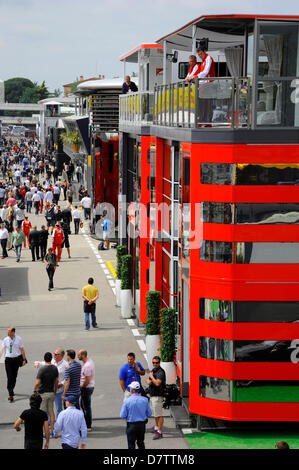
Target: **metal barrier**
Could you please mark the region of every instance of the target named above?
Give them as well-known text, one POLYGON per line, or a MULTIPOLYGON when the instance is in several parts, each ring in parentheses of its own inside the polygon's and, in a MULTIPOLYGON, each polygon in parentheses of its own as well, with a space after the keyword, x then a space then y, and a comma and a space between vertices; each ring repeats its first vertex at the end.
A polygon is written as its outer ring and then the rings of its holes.
POLYGON ((120 121, 124 121, 146 123, 153 121, 154 107, 154 92, 145 91, 147 92, 141 92, 131 93, 124 95, 119 95, 119 117, 120 121))
POLYGON ((224 126, 235 127, 248 127, 250 122, 250 108, 251 86, 247 78, 236 78, 225 77, 223 78, 213 78, 201 80, 196 79, 194 83, 182 82, 156 87, 155 94, 154 124, 163 126, 195 128, 203 126, 207 126, 220 127, 224 126))

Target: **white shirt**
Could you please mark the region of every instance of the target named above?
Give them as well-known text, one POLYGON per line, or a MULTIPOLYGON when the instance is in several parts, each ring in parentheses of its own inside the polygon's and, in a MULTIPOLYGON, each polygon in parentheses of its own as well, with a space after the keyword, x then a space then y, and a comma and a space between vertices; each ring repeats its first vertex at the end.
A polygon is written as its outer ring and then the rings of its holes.
POLYGON ((41 198, 40 200, 40 197, 38 193, 35 193, 33 196, 32 201, 34 202, 38 202, 36 201, 40 202, 41 198))
POLYGON ((47 191, 46 195, 45 196, 45 201, 47 201, 52 202, 53 200, 53 195, 52 191, 47 191))
POLYGON ((82 214, 80 210, 78 209, 76 209, 72 211, 73 220, 74 219, 80 219, 81 221, 81 216, 82 214))
POLYGON ((91 198, 86 196, 87 197, 84 197, 81 201, 81 205, 82 203, 83 208, 90 208, 91 206, 91 198))
POLYGON ((9 238, 9 234, 7 229, 5 227, 4 229, 0 229, 0 240, 8 239, 9 238))
POLYGON ((60 194, 60 188, 58 186, 54 186, 54 194, 60 194))
POLYGON ((22 340, 20 336, 14 335, 16 336, 12 339, 8 336, 3 340, 2 345, 5 350, 5 357, 13 358, 16 357, 20 356, 22 354, 21 349, 21 348, 25 348, 22 340), (9 351, 12 350, 12 352, 9 351))

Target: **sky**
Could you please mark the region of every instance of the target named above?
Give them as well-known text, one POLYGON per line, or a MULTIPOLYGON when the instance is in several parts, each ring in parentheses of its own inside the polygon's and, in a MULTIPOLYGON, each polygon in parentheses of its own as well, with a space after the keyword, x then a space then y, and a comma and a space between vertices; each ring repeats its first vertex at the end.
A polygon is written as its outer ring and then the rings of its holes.
MULTIPOLYGON (((24 77, 39 83, 45 80, 50 92, 59 87, 62 91, 63 84, 72 82, 82 75, 86 78, 94 77, 103 74, 107 78, 122 75, 124 69, 118 57, 142 43, 152 43, 203 14, 235 14, 239 13, 272 14, 286 14, 299 15, 299 4, 293 0, 254 0, 243 2, 232 0, 214 0, 209 2, 200 0, 132 0, 128 1, 118 0, 0 0, 0 79, 5 80, 15 77, 24 77)), ((126 72, 130 74, 137 69, 128 64, 126 72)))

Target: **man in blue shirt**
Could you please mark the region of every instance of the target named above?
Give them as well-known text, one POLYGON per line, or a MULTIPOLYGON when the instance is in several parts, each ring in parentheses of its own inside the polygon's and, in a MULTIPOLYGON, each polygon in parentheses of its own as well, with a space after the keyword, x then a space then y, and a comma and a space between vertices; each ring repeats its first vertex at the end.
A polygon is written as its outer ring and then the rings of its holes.
POLYGON ((131 351, 127 356, 128 362, 120 369, 119 376, 119 382, 122 389, 124 393, 124 401, 130 396, 130 391, 129 386, 132 382, 137 381, 140 385, 141 383, 140 375, 145 375, 145 371, 140 362, 135 362, 135 354, 131 351))
POLYGON ((140 395, 140 382, 135 381, 128 385, 129 387, 131 395, 127 400, 124 400, 120 414, 121 419, 126 419, 127 423, 127 427, 126 431, 128 444, 128 449, 135 449, 135 445, 137 441, 138 449, 145 449, 144 441, 145 429, 148 417, 152 415, 148 400, 147 398, 140 395))
POLYGON ((76 402, 77 398, 71 395, 66 398, 66 403, 67 409, 63 411, 58 415, 57 420, 55 424, 54 431, 54 437, 57 438, 59 433, 62 432, 61 440, 62 448, 65 449, 78 449, 81 436, 81 449, 86 449, 87 432, 87 428, 83 412, 75 407, 76 402))
POLYGON ((65 369, 65 380, 64 389, 62 398, 65 402, 69 396, 75 396, 76 400, 75 404, 77 409, 80 410, 79 399, 81 390, 80 389, 81 365, 81 364, 75 361, 76 353, 74 350, 70 349, 66 351, 67 355, 67 360, 70 366, 65 369))

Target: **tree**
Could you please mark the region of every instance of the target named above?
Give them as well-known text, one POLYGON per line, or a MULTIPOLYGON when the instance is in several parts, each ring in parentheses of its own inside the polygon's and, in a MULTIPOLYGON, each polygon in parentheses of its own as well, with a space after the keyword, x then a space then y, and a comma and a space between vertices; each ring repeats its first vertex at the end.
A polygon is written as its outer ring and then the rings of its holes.
POLYGON ((23 96, 24 90, 28 88, 31 89, 35 87, 34 83, 30 80, 29 79, 16 77, 5 81, 5 101, 9 102, 10 103, 19 103, 22 96, 23 96))

